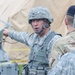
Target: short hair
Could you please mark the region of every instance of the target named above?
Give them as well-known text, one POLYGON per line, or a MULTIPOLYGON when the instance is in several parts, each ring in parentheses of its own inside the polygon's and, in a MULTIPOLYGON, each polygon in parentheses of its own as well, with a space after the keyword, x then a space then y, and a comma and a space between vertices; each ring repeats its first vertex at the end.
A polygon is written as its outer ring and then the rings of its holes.
POLYGON ((68 22, 68 23, 71 27, 72 25, 73 27, 74 17, 67 15, 66 15, 68 22))

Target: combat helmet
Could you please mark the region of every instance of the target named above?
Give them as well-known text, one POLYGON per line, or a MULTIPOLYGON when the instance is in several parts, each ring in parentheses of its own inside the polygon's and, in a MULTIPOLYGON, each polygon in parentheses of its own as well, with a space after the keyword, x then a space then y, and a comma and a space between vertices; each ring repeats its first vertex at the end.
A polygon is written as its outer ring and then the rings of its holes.
POLYGON ((50 25, 53 21, 53 19, 48 9, 44 7, 40 6, 33 8, 32 9, 29 14, 28 17, 28 21, 31 25, 32 20, 35 19, 47 19, 50 23, 50 25))

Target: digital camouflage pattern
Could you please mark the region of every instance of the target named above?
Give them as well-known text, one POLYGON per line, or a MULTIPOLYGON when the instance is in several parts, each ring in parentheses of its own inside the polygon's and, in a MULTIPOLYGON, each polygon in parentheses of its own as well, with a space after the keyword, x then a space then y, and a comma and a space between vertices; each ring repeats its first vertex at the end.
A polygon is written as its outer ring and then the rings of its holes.
MULTIPOLYGON (((40 36, 39 38, 39 35, 35 33, 31 35, 27 32, 18 32, 13 30, 11 31, 10 31, 8 35, 13 39, 14 39, 27 45, 28 47, 29 45, 30 50, 31 48, 30 55, 28 63, 29 71, 30 74, 28 75, 35 75, 30 73, 36 73, 37 73, 36 71, 38 71, 36 69, 38 68, 36 67, 41 67, 45 69, 45 70, 41 69, 43 70, 43 72, 46 72, 47 73, 42 74, 41 75, 47 74, 48 73, 46 71, 47 69, 48 71, 49 65, 48 56, 51 51, 52 46, 55 41, 61 37, 61 36, 56 34, 56 36, 55 34, 51 40, 49 40, 49 41, 47 45, 47 47, 45 44, 45 46, 42 44, 46 43, 45 39, 47 38, 48 40, 48 36, 51 35, 51 37, 52 37, 51 33, 54 31, 50 30, 46 35, 43 35, 45 36, 41 38, 40 36), (46 46, 46 48, 45 50, 41 48, 44 48, 46 46), (33 72, 32 70, 33 68, 33 72), (45 68, 44 67, 45 65, 45 68)), ((42 72, 40 72, 39 71, 38 74, 37 75, 40 75, 39 72, 40 73, 42 72)), ((42 70, 38 70, 40 71, 42 70)))
POLYGON ((48 75, 75 75, 75 51, 71 51, 73 52, 68 52, 63 55, 60 59, 59 61, 58 59, 58 63, 52 68, 53 69, 48 72, 48 75))
POLYGON ((47 8, 40 6, 38 7, 36 7, 31 10, 28 17, 29 17, 29 18, 28 22, 29 20, 29 24, 31 20, 36 19, 45 19, 49 20, 50 24, 51 23, 53 22, 53 18, 51 14, 47 8))

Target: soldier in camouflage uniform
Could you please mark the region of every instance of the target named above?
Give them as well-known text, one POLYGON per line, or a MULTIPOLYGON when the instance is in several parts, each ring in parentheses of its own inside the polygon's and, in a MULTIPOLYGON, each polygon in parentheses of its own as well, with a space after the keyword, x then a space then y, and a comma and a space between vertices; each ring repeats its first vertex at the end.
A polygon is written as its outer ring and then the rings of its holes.
POLYGON ((50 66, 52 70, 49 71, 48 75, 75 75, 75 5, 71 5, 73 6, 70 6, 66 14, 65 21, 66 27, 67 25, 68 32, 66 36, 61 38, 58 40, 56 42, 53 46, 52 48, 52 52, 50 54, 50 59, 49 60, 50 66))
POLYGON ((56 34, 55 32, 50 29, 50 25, 53 21, 53 19, 47 8, 46 8, 39 6, 40 7, 36 7, 31 10, 29 14, 28 20, 29 24, 31 24, 32 27, 35 33, 34 33, 30 35, 30 33, 26 32, 21 32, 13 31, 15 30, 10 31, 6 29, 5 29, 3 33, 4 33, 5 37, 6 36, 12 37, 11 38, 23 43, 30 47, 31 50, 28 63, 28 67, 27 69, 25 65, 24 69, 26 70, 23 70, 22 75, 47 75, 47 72, 49 68, 48 55, 50 53, 51 49, 52 46, 55 41, 61 37, 61 36, 56 34))

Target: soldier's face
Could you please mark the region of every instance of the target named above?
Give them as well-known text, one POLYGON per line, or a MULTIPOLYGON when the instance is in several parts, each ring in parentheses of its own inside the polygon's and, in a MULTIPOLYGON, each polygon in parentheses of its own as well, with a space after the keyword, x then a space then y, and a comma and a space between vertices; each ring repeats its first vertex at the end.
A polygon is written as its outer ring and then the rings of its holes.
POLYGON ((33 30, 37 33, 41 30, 44 23, 45 22, 41 19, 36 19, 31 21, 33 22, 31 23, 33 30))

